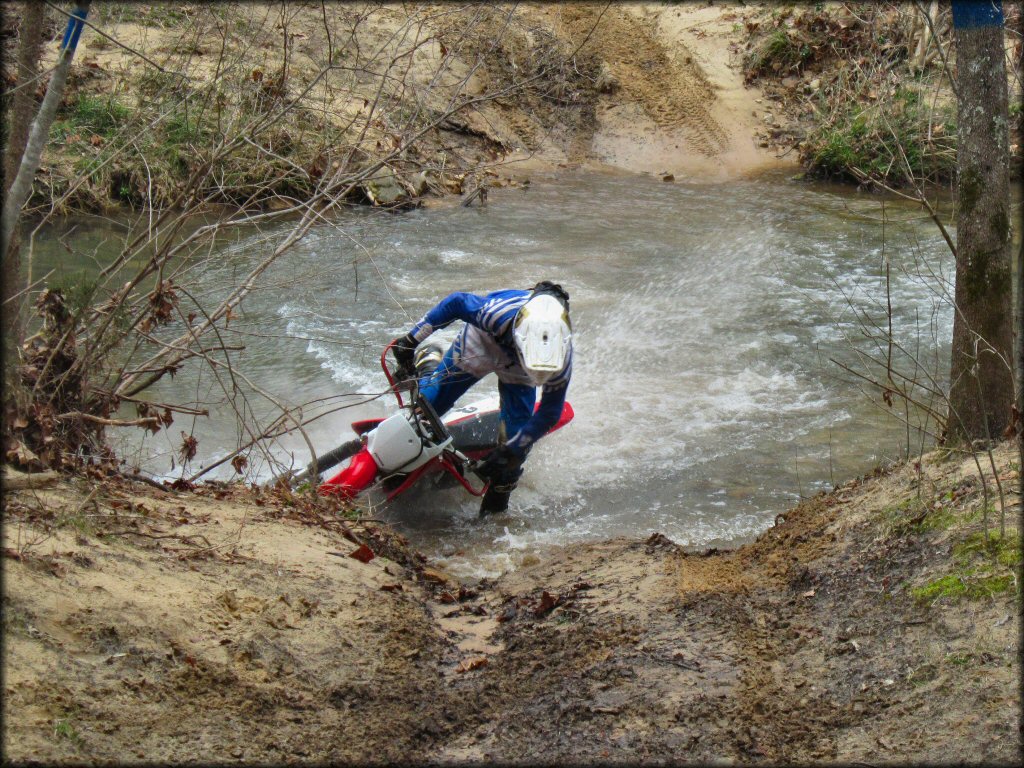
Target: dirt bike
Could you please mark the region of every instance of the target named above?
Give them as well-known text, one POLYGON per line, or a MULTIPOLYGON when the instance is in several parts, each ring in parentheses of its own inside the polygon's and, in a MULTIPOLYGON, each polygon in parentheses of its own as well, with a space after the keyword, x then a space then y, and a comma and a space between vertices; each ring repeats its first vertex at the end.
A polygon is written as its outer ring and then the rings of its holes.
MULTIPOLYGON (((390 387, 397 400, 399 411, 389 417, 354 421, 351 426, 357 437, 314 459, 303 472, 289 479, 294 488, 306 483, 317 483, 318 494, 352 500, 379 486, 386 492, 386 501, 390 501, 406 491, 425 476, 441 472, 453 478, 473 496, 484 496, 488 484, 475 488, 468 476, 499 443, 500 403, 497 397, 450 410, 441 419, 417 387, 419 378, 432 372, 441 359, 440 348, 430 344, 417 355, 416 373, 410 378, 404 378, 389 370, 387 355, 393 344, 388 344, 381 353, 380 363, 390 387), (347 461, 342 469, 325 481, 320 481, 321 473, 347 461), (408 400, 403 399, 403 390, 409 395, 408 400)), ((571 405, 566 402, 559 420, 546 434, 560 429, 575 417, 571 405)))

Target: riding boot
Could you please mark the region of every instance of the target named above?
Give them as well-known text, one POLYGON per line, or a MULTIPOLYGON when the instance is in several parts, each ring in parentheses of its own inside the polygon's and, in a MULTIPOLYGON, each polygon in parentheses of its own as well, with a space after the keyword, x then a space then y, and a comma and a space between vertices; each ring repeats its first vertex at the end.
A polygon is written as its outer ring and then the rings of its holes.
POLYGON ((516 482, 509 485, 498 485, 492 483, 485 493, 481 502, 479 513, 480 517, 493 513, 499 513, 507 510, 511 493, 516 488, 516 482))
POLYGON ((507 510, 510 496, 512 492, 517 486, 519 480, 523 473, 522 463, 518 463, 513 466, 506 467, 503 471, 493 477, 489 486, 482 500, 479 513, 481 517, 493 513, 503 512, 507 510))

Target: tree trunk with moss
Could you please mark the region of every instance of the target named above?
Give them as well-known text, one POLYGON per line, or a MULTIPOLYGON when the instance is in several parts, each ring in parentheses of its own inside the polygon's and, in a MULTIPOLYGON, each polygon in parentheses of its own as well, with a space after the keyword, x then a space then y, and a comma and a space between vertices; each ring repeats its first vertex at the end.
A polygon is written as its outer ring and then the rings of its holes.
POLYGON ((951 366, 950 410, 947 435, 955 441, 998 438, 1010 422, 1014 400, 1012 373, 1012 347, 1011 234, 1008 173, 1008 103, 1001 3, 953 2, 954 35, 957 58, 958 125, 956 305, 951 366))

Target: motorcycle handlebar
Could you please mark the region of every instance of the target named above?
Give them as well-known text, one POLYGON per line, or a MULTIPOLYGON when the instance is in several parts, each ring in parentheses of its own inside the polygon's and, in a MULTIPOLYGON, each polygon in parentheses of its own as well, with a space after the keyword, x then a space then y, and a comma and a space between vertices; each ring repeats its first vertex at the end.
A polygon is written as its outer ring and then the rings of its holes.
POLYGON ((395 345, 392 339, 384 348, 381 354, 380 361, 381 366, 390 386, 398 401, 399 407, 404 407, 404 402, 396 381, 387 364, 387 355, 389 351, 395 345))

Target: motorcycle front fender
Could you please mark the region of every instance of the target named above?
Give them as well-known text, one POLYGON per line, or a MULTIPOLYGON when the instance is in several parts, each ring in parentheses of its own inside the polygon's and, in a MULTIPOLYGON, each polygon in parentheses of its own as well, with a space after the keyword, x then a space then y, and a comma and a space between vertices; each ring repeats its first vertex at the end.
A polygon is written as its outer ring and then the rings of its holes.
POLYGON ((324 496, 333 496, 349 499, 353 498, 372 484, 378 472, 378 467, 369 451, 365 447, 354 455, 348 465, 335 475, 320 485, 318 493, 324 496))

